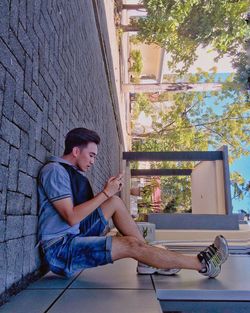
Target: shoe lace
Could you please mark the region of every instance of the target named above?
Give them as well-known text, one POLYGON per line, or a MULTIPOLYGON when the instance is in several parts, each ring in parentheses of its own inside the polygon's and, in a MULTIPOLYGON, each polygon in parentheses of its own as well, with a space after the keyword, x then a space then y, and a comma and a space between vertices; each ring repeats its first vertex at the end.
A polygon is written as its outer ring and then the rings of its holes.
POLYGON ((204 260, 207 265, 210 263, 212 263, 216 266, 220 265, 221 261, 221 257, 218 248, 213 244, 209 246, 206 249, 201 252, 200 251, 199 258, 200 260, 204 260))

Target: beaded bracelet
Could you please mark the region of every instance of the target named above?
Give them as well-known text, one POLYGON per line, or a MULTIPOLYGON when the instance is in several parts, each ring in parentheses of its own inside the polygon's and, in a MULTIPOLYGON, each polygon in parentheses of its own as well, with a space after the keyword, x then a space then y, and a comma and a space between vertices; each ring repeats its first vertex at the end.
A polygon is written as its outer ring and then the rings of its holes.
POLYGON ((104 195, 108 198, 109 198, 109 195, 104 191, 101 192, 105 194, 104 195))

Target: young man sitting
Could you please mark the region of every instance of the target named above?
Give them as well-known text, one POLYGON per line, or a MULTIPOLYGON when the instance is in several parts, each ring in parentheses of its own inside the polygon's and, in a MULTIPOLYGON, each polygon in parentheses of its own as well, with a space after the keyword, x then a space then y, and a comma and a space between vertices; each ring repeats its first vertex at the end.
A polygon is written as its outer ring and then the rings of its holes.
POLYGON ((123 188, 123 179, 122 175, 110 178, 100 193, 94 195, 89 182, 84 174, 94 163, 97 155, 100 138, 96 132, 83 128, 75 128, 66 135, 64 153, 62 157, 51 157, 48 163, 43 166, 38 176, 38 188, 40 212, 39 217, 39 241, 41 245, 45 261, 49 266, 50 270, 57 274, 69 277, 80 270, 110 263, 120 259, 129 257, 138 260, 138 273, 144 274, 157 272, 168 275, 176 273, 181 269, 190 269, 198 271, 203 275, 210 277, 215 277, 220 273, 221 267, 228 257, 228 246, 224 236, 217 236, 212 244, 196 256, 183 255, 163 248, 147 244, 130 215, 122 200, 116 194, 123 188), (109 229, 108 222, 111 217, 116 227, 123 236, 119 237, 106 235, 109 229))

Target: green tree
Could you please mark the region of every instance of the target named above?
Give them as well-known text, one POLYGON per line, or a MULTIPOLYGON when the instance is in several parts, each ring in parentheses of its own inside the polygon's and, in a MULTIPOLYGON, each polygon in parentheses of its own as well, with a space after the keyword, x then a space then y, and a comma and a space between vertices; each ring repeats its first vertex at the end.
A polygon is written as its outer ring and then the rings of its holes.
POLYGON ((245 196, 249 196, 250 194, 250 181, 247 182, 241 174, 237 172, 233 172, 231 176, 231 184, 233 188, 233 199, 241 199, 241 201, 244 197, 245 196))
MULTIPOLYGON (((243 155, 249 155, 250 131, 249 125, 250 121, 250 104, 246 101, 244 93, 233 90, 233 76, 229 76, 223 84, 221 92, 185 93, 172 94, 170 93, 164 93, 159 95, 159 100, 163 101, 167 100, 167 108, 159 109, 156 102, 151 103, 148 96, 144 95, 137 95, 136 99, 141 101, 136 101, 133 107, 133 112, 137 112, 135 116, 132 114, 132 120, 137 118, 141 110, 152 117, 152 131, 141 133, 133 133, 133 151, 170 151, 201 150, 216 149, 225 144, 229 147, 230 158, 230 162, 238 158, 243 155), (213 106, 206 99, 212 95, 215 100, 213 106), (221 107, 220 102, 226 103, 221 107), (225 100, 230 96, 230 101, 225 100)), ((174 204, 176 210, 180 212, 185 209, 190 210, 190 184, 186 181, 187 177, 166 177, 162 179, 162 185, 165 191, 168 191, 167 195, 164 200, 166 206, 171 212, 174 204)), ((151 168, 194 168, 194 162, 160 162, 162 163, 151 162, 151 168)), ((201 71, 194 75, 187 75, 181 79, 194 82, 199 81, 213 81, 215 73, 211 74, 205 73, 201 71)), ((238 195, 241 189, 244 196, 248 184, 242 184, 239 179, 234 181, 234 190, 238 187, 238 195)))
POLYGON ((143 68, 142 55, 140 51, 141 50, 132 50, 130 53, 130 59, 131 65, 129 69, 129 72, 132 73, 133 77, 133 79, 135 82, 139 82, 140 80, 141 73, 143 68))
MULTIPOLYGON (((234 90, 233 81, 233 76, 229 76, 223 84, 222 92, 207 92, 179 93, 175 94, 167 93, 168 98, 172 99, 167 109, 159 110, 154 109, 155 103, 151 103, 149 100, 144 102, 144 106, 148 107, 148 112, 155 112, 152 116, 153 123, 151 132, 139 134, 134 134, 137 140, 135 144, 137 151, 152 151, 153 146, 156 151, 163 150, 207 150, 210 145, 216 149, 225 144, 228 145, 230 154, 230 162, 241 156, 241 155, 249 155, 250 131, 249 125, 250 121, 250 103, 246 101, 245 94, 234 90), (212 96, 214 97, 214 103, 213 108, 206 99, 212 96), (225 103, 222 108, 218 109, 222 101, 225 103), (229 97, 231 101, 224 101, 229 97)), ((204 82, 213 80, 215 73, 210 74, 200 71, 199 73, 185 76, 191 82, 195 82, 203 80, 204 82)), ((134 110, 139 107, 139 103, 134 104, 134 110)), ((160 95, 164 100, 164 94, 160 95)))
POLYGON ((132 25, 130 29, 125 27, 124 30, 139 30, 138 35, 142 42, 150 43, 154 43, 164 48, 172 57, 169 66, 176 70, 176 65, 182 62, 183 65, 182 72, 186 71, 197 58, 196 53, 198 46, 206 47, 210 46, 217 51, 220 57, 229 52, 235 55, 244 41, 247 36, 247 25, 244 19, 244 15, 249 9, 249 0, 213 0, 209 1, 191 0, 182 1, 168 0, 144 0, 144 4, 147 11, 147 16, 139 19, 137 25, 132 25))
POLYGON ((161 177, 162 195, 163 201, 165 204, 164 213, 176 213, 191 212, 191 182, 189 176, 174 176, 170 177, 161 177))

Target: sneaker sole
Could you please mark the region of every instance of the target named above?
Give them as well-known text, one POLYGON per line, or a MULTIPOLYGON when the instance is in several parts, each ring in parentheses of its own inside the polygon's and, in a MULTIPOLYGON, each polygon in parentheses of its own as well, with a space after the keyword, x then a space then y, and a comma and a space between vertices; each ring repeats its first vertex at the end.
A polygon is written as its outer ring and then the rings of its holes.
POLYGON ((156 269, 146 268, 138 267, 137 269, 137 273, 141 275, 148 275, 156 273, 156 269))
POLYGON ((137 273, 141 275, 148 275, 157 274, 161 275, 170 276, 177 274, 181 269, 170 269, 166 270, 162 269, 155 269, 139 267, 137 269, 137 273))
POLYGON ((156 271, 157 273, 158 274, 167 276, 171 276, 177 274, 179 272, 180 272, 181 269, 170 269, 166 270, 162 269, 160 269, 156 271))

